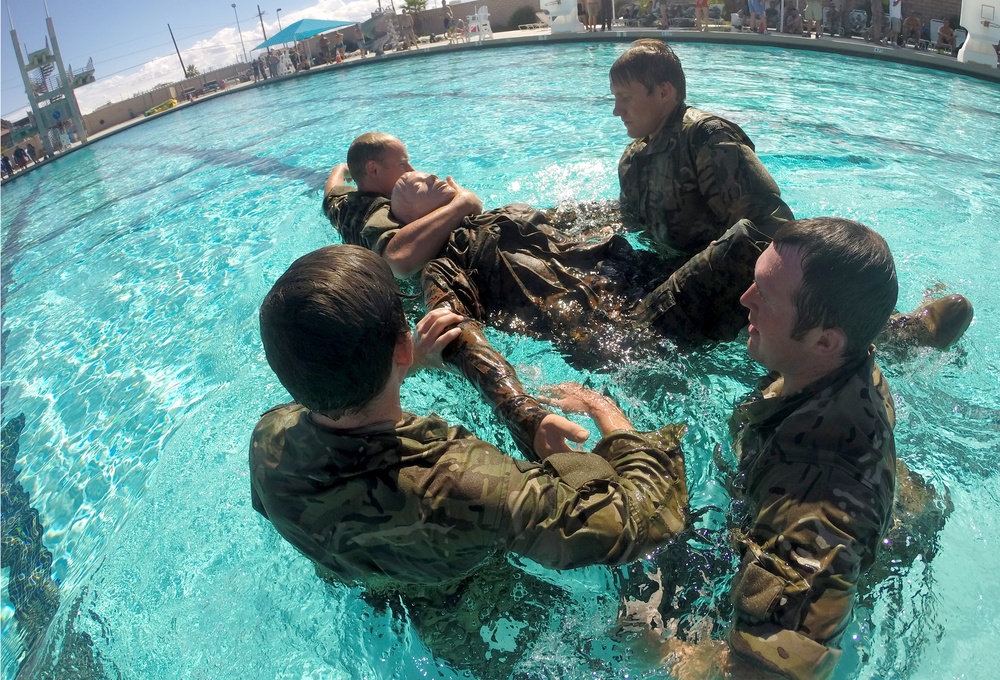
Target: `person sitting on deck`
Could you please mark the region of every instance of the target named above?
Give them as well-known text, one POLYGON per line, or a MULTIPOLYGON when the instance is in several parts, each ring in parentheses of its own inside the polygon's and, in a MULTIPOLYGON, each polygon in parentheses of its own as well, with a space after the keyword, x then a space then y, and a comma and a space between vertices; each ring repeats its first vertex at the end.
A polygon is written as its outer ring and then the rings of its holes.
POLYGON ((956 37, 955 32, 951 25, 950 19, 945 18, 943 24, 939 29, 936 38, 936 45, 938 49, 947 50, 950 54, 954 51, 956 44, 956 37))
POLYGON ((783 33, 799 35, 803 34, 803 19, 801 14, 797 8, 793 5, 789 5, 786 12, 784 23, 783 33))
POLYGON ((901 43, 904 48, 911 39, 915 48, 920 46, 922 27, 922 22, 919 15, 912 13, 903 21, 902 28, 901 43))
POLYGON ((399 602, 433 653, 464 666, 486 666, 495 674, 506 667, 502 658, 491 659, 480 632, 488 618, 506 617, 522 650, 532 627, 521 636, 517 620, 545 615, 545 583, 514 567, 504 556, 513 552, 554 570, 599 564, 616 565, 632 561, 663 545, 686 527, 688 501, 680 439, 684 425, 669 425, 653 432, 637 432, 613 401, 574 384, 555 387, 556 403, 591 416, 603 436, 591 452, 566 451, 519 461, 439 416, 405 413, 400 396, 402 383, 416 365, 439 365, 441 349, 458 337, 460 315, 436 309, 421 320, 411 336, 394 276, 382 257, 357 246, 339 245, 322 248, 297 259, 272 287, 260 307, 260 332, 267 362, 295 402, 273 408, 263 415, 253 431, 249 454, 252 505, 282 537, 317 565, 317 574, 334 583, 363 586, 369 601, 399 602), (526 589, 529 597, 516 597, 517 588, 526 589))

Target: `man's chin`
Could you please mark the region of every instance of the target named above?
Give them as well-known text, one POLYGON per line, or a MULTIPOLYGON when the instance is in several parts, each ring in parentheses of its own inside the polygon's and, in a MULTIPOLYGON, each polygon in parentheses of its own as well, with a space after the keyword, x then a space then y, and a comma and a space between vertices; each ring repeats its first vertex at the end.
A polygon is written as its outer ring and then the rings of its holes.
POLYGON ((753 360, 759 364, 764 365, 759 352, 759 337, 754 330, 752 331, 747 341, 747 353, 753 360))

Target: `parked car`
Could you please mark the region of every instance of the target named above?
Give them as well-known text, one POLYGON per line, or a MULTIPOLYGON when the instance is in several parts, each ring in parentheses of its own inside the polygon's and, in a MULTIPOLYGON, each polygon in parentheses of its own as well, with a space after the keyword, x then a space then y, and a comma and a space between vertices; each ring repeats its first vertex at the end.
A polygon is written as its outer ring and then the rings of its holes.
POLYGON ((216 80, 212 80, 205 83, 202 89, 203 93, 207 94, 208 93, 218 91, 220 88, 219 82, 216 80))

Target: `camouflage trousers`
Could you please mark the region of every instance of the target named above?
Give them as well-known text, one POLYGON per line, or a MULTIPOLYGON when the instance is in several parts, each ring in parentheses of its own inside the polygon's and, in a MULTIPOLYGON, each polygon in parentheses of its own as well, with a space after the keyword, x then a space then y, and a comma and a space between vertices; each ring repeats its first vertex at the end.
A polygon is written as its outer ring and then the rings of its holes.
POLYGON ((568 594, 560 588, 519 569, 503 556, 497 555, 462 580, 439 586, 410 585, 383 590, 366 590, 362 596, 377 612, 388 608, 399 620, 408 622, 433 655, 456 669, 467 669, 480 678, 498 678, 509 677, 531 643, 547 625, 554 612, 568 604, 568 594))
MULTIPOLYGON (((548 242, 532 248, 520 242, 504 250, 504 235, 497 238, 485 263, 480 256, 469 262, 465 254, 438 258, 424 267, 421 284, 428 309, 446 306, 463 315, 514 332, 550 340, 573 362, 590 369, 629 355, 631 348, 648 344, 651 335, 670 339, 681 346, 734 339, 748 318, 738 300, 753 281, 755 261, 769 242, 747 219, 736 224, 717 241, 685 262, 668 263, 652 252, 633 249, 629 243, 617 235, 599 244, 564 244, 554 251, 548 242)), ((539 241, 550 237, 545 233, 523 228, 521 234, 539 241)))

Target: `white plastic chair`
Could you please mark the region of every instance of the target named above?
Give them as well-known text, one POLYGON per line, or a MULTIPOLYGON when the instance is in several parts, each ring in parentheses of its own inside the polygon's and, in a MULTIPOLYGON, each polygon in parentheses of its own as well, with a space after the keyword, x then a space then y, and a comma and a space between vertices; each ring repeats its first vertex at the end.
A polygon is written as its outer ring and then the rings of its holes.
POLYGON ((489 18, 489 9, 486 5, 478 8, 475 14, 468 17, 469 21, 468 32, 470 38, 477 37, 480 42, 485 38, 494 38, 493 33, 489 18))

